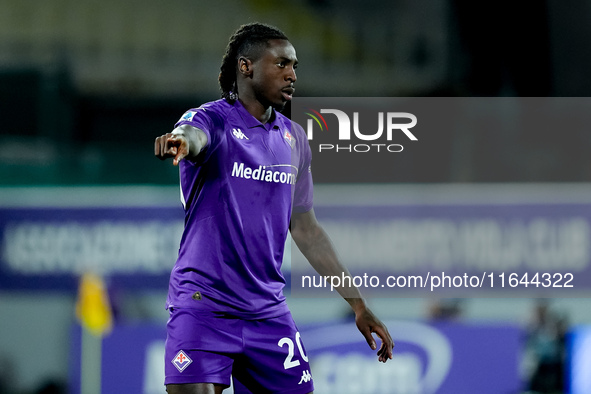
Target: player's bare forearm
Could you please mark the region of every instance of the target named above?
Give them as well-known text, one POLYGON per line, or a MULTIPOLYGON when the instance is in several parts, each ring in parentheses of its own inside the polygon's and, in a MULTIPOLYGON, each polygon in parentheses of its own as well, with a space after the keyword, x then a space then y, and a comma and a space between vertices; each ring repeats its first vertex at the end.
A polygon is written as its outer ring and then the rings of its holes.
POLYGON ((154 148, 155 152, 155 156, 163 160, 169 158, 173 158, 173 164, 176 165, 184 158, 192 159, 196 157, 206 145, 207 141, 207 135, 201 130, 192 126, 184 124, 176 128, 170 133, 165 134, 156 138, 154 148))
MULTIPOLYGON (((292 238, 302 253, 318 273, 323 276, 350 276, 348 270, 341 264, 331 241, 329 237, 317 221, 313 210, 305 213, 293 213, 290 228, 292 238)), ((392 358, 392 351, 394 344, 386 326, 379 320, 367 306, 356 286, 346 287, 342 286, 336 288, 340 295, 348 302, 355 313, 356 325, 365 338, 368 344, 373 350, 377 350, 378 361, 384 362, 392 358), (381 345, 378 349, 372 333, 376 334, 381 340, 381 345)))
MULTIPOLYGON (((342 265, 338 257, 332 242, 327 234, 317 221, 313 210, 303 213, 294 213, 292 216, 290 229, 293 240, 314 269, 322 276, 336 277, 351 276, 347 269, 342 265)), ((352 286, 339 286, 335 288, 339 293, 351 306, 355 310, 366 305, 357 287, 352 286)))

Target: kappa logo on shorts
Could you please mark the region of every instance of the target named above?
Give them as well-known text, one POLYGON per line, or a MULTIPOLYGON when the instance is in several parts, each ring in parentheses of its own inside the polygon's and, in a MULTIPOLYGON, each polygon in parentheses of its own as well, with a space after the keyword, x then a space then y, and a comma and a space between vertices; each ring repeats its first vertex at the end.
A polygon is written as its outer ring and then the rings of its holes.
POLYGON ((181 372, 189 366, 192 362, 192 361, 186 354, 183 350, 182 350, 177 353, 177 354, 173 360, 171 360, 171 361, 179 371, 180 372, 181 372))
POLYGON ((304 370, 300 381, 298 384, 306 383, 312 380, 312 377, 310 372, 308 371, 310 370, 304 370))

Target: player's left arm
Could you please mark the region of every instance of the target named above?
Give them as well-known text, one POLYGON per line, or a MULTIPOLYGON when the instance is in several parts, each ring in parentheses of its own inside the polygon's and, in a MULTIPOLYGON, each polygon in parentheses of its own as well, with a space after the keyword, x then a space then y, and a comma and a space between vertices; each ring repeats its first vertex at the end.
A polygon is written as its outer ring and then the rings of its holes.
MULTIPOLYGON (((317 220, 313 209, 307 212, 301 213, 294 212, 291 219, 290 230, 293 240, 315 270, 322 276, 350 276, 349 272, 342 264, 329 237, 317 220)), ((379 361, 384 362, 392 358, 392 351, 394 343, 386 327, 373 313, 369 308, 356 287, 341 287, 336 288, 340 295, 351 305, 356 317, 356 325, 365 338, 372 350, 378 349, 372 334, 373 332, 381 339, 381 345, 377 353, 379 361)))

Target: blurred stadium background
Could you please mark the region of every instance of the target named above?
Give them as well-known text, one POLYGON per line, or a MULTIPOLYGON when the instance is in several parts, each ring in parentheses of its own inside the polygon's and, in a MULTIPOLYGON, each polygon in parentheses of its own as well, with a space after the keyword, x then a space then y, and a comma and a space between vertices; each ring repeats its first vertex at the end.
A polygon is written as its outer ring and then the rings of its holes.
MULTIPOLYGON (((241 24, 258 20, 282 27, 296 47, 300 63, 297 86, 299 96, 480 97, 587 97, 591 91, 591 24, 590 0, 544 1, 395 0, 195 1, 1 0, 0 5, 0 199, 0 393, 77 393, 79 384, 80 337, 75 315, 78 275, 89 269, 104 275, 114 311, 114 332, 105 338, 103 393, 160 392, 161 333, 167 314, 164 308, 168 272, 173 263, 182 215, 178 202, 178 169, 151 156, 154 137, 168 131, 185 110, 218 97, 217 74, 228 36, 241 24), (122 381, 130 384, 123 392, 112 387, 122 381)), ((540 392, 590 392, 591 354, 587 325, 591 324, 589 299, 475 298, 438 300, 423 298, 371 299, 371 306, 390 325, 397 347, 398 360, 385 366, 367 365, 366 353, 354 351, 359 339, 348 319, 346 304, 338 299, 288 299, 316 362, 317 392, 386 393, 503 393, 527 391, 539 360, 547 361, 537 387, 540 392), (330 349, 321 343, 337 333, 343 333, 330 349), (556 370, 565 370, 563 383, 552 382, 556 370)), ((496 196, 526 206, 550 203, 548 216, 587 217, 591 172, 589 127, 573 130, 565 126, 552 135, 525 128, 510 136, 491 130, 470 130, 437 136, 449 149, 427 148, 404 158, 404 171, 392 171, 385 182, 347 185, 321 172, 315 178, 319 208, 360 190, 381 204, 414 200, 439 203, 437 195, 450 204, 493 202, 496 196), (428 165, 437 154, 437 168, 428 165)), ((590 250, 591 239, 583 240, 584 250, 590 250)))

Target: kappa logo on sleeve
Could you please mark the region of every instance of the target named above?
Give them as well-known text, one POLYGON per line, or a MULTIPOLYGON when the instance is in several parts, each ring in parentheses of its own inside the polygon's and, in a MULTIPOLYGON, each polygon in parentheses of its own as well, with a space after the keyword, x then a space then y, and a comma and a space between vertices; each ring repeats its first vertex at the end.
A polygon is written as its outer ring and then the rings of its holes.
POLYGON ((177 353, 177 354, 173 360, 171 360, 171 361, 179 371, 179 372, 183 372, 192 362, 192 361, 186 354, 183 350, 182 350, 177 353))

